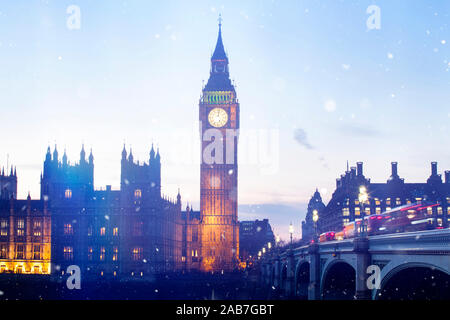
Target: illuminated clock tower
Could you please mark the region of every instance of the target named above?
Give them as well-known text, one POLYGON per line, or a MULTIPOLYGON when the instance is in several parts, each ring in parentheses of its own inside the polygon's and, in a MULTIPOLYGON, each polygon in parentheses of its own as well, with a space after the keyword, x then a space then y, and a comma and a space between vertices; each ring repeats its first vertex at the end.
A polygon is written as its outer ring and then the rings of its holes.
POLYGON ((237 206, 237 178, 238 174, 237 155, 238 132, 239 126, 239 105, 234 87, 229 76, 228 59, 223 46, 221 31, 221 19, 219 19, 219 32, 216 47, 211 59, 211 67, 209 80, 203 90, 199 105, 199 113, 202 153, 200 191, 201 244, 202 248, 201 252, 202 260, 201 267, 203 271, 230 271, 238 265, 239 246, 239 230, 237 206))

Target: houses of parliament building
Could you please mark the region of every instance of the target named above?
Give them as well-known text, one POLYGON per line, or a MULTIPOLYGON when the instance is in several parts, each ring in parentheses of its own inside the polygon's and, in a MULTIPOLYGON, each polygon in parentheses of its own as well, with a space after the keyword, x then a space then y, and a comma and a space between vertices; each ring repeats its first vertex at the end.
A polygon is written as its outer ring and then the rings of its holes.
MULTIPOLYGON (((214 271, 232 270, 238 265, 239 243, 239 224, 237 218, 237 137, 233 137, 234 161, 226 164, 206 163, 202 161, 200 183, 200 211, 194 211, 189 205, 183 212, 180 192, 173 201, 161 194, 161 157, 159 151, 151 147, 147 161, 140 163, 134 160, 132 150, 122 149, 120 190, 112 190, 111 185, 102 190, 94 189, 94 157, 92 151, 87 156, 83 145, 78 162, 70 164, 65 151, 60 157, 56 145, 52 151, 48 146, 40 179, 41 187, 39 200, 31 200, 30 196, 25 200, 17 200, 17 173, 15 169, 9 173, 2 171, 0 177, 0 273, 16 273, 64 275, 69 265, 78 265, 84 277, 133 277, 140 278, 173 271, 190 270, 214 271)), ((200 120, 203 132, 211 128, 221 131, 239 128, 239 106, 234 88, 229 77, 228 60, 222 43, 221 28, 219 23, 219 35, 211 63, 210 79, 204 88, 199 107, 200 120)), ((207 145, 202 143, 202 152, 207 145)))

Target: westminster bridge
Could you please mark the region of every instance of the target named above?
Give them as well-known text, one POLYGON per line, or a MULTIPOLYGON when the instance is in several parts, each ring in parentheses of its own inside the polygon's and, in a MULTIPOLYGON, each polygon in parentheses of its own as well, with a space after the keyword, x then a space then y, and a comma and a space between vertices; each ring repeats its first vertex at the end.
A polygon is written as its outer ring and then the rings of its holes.
POLYGON ((310 300, 331 299, 419 299, 450 299, 450 229, 400 233, 317 243, 297 247, 273 248, 259 260, 260 274, 260 284, 288 299, 306 299, 310 300))

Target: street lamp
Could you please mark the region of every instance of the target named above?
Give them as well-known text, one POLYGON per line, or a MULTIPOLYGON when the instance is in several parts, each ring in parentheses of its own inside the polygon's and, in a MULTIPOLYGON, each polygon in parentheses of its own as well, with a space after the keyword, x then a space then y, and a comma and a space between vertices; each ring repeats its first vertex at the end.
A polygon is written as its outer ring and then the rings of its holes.
POLYGON ((319 218, 318 212, 319 211, 315 209, 313 210, 313 214, 312 218, 314 223, 314 239, 316 242, 317 238, 317 222, 319 218))
POLYGON ((266 250, 264 246, 262 249, 262 253, 265 254, 266 250))
POLYGON ((361 207, 361 220, 362 218, 360 230, 361 236, 365 236, 366 234, 366 230, 365 221, 364 216, 365 218, 365 210, 364 206, 365 202, 367 202, 369 197, 368 195, 367 188, 364 186, 360 186, 359 191, 358 199, 361 207))
POLYGON ((291 247, 292 245, 293 239, 294 227, 291 221, 289 228, 290 238, 291 247))
POLYGON ((268 249, 269 250, 270 250, 272 245, 271 246, 271 242, 269 242, 267 243, 268 249))

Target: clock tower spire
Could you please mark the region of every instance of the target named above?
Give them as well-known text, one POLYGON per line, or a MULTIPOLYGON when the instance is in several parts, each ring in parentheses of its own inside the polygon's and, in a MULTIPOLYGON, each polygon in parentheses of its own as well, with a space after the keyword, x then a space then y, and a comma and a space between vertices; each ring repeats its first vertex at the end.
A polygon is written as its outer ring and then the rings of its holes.
POLYGON ((222 20, 219 16, 219 31, 216 46, 211 59, 211 68, 209 80, 203 90, 199 105, 199 116, 201 132, 202 159, 201 163, 200 192, 200 216, 202 271, 230 271, 238 265, 239 245, 239 230, 237 206, 238 202, 237 176, 238 172, 237 159, 237 150, 239 123, 239 105, 234 87, 229 77, 228 60, 224 47, 222 37, 222 20))

